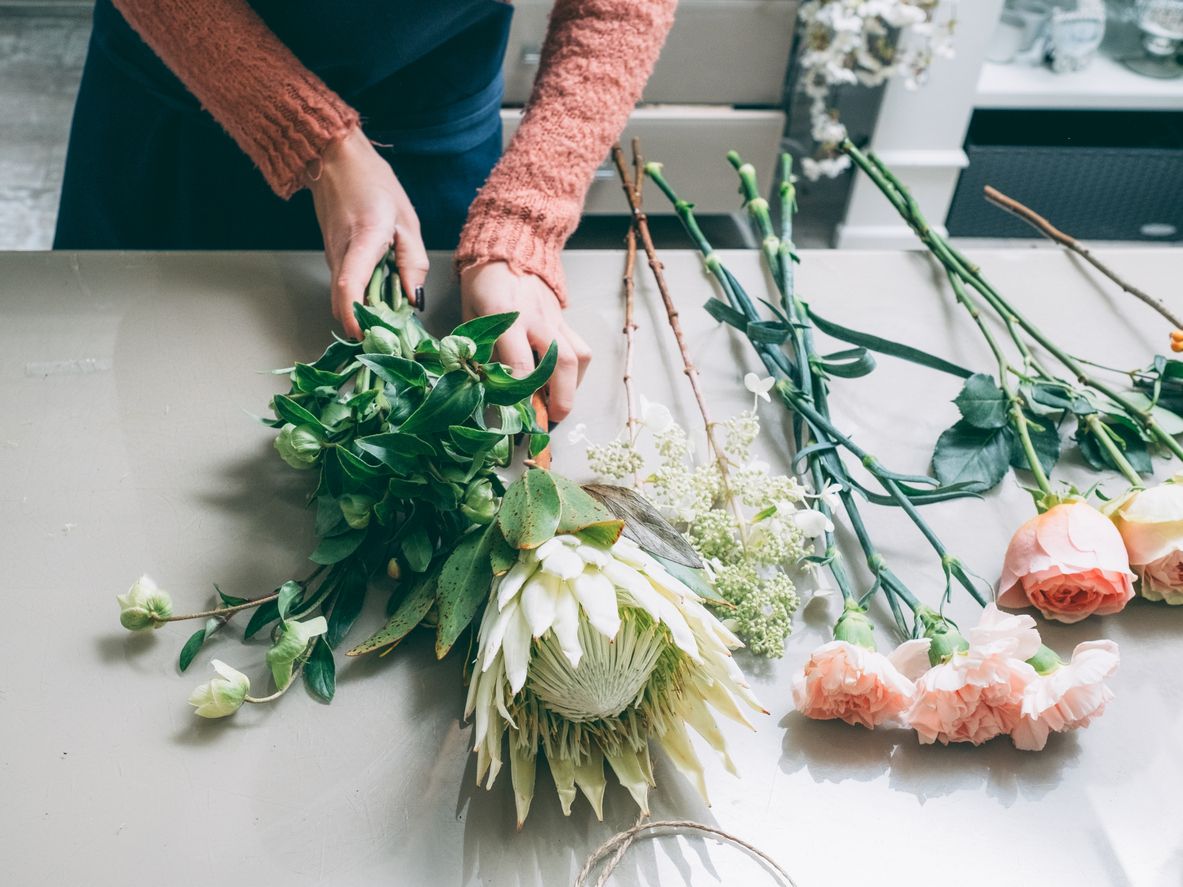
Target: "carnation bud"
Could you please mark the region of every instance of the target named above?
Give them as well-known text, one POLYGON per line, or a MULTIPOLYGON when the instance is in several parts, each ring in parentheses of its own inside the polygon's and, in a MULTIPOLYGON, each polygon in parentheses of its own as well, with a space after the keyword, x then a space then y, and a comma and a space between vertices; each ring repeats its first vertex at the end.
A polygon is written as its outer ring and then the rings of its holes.
POLYGON ((843 641, 873 651, 877 650, 873 635, 873 626, 866 614, 865 610, 854 602, 849 602, 834 628, 834 636, 836 640, 843 641))
POLYGON ((468 487, 460 507, 460 511, 476 524, 488 524, 493 518, 497 511, 497 505, 491 483, 486 479, 480 479, 472 482, 468 487))
POLYGON ((359 494, 345 494, 339 500, 339 505, 345 519, 349 526, 355 529, 362 529, 369 525, 373 506, 375 501, 372 497, 359 494))
POLYGON ((292 677, 293 664, 305 651, 312 640, 327 631, 327 622, 323 616, 319 616, 305 622, 285 622, 281 625, 279 638, 266 654, 266 661, 271 671, 277 687, 281 689, 287 686, 292 677))
POLYGON ((362 343, 362 349, 364 354, 378 354, 400 356, 402 349, 397 334, 382 326, 373 326, 366 330, 362 343))
POLYGON ((323 445, 313 430, 305 426, 298 427, 290 423, 283 426, 275 439, 274 446, 286 463, 295 469, 311 469, 319 457, 323 445))
POLYGON ((1025 661, 1035 669, 1038 674, 1046 676, 1058 670, 1064 666, 1064 662, 1055 651, 1045 645, 1041 644, 1036 654, 1025 661))
POLYGON ((121 609, 120 616, 121 625, 131 631, 138 631, 150 628, 158 628, 172 613, 172 604, 169 595, 156 587, 155 583, 146 575, 139 578, 126 594, 116 596, 121 609))
POLYGON ((930 639, 929 658, 931 665, 936 666, 948 661, 954 654, 968 649, 968 642, 954 626, 936 612, 923 607, 918 616, 925 628, 924 636, 930 639))
POLYGON ((445 337, 440 341, 439 350, 439 356, 444 369, 448 371, 459 369, 465 361, 474 357, 476 352, 476 343, 470 337, 451 335, 445 337))

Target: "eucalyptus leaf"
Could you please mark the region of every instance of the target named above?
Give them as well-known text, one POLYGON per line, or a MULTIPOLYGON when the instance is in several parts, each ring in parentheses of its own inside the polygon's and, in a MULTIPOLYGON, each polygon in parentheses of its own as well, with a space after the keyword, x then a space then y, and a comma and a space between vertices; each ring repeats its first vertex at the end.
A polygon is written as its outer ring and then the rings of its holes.
POLYGON ((490 553, 490 559, 491 569, 494 576, 501 576, 508 572, 517 561, 518 551, 507 543, 498 527, 491 540, 490 553))
POLYGON ((561 504, 556 484, 550 472, 540 469, 529 469, 507 489, 496 519, 507 543, 515 549, 534 549, 554 536, 560 520, 561 504))
POLYGON ((605 505, 574 482, 556 473, 550 473, 560 501, 560 516, 556 530, 557 533, 575 533, 591 525, 603 523, 612 520, 614 516, 605 505))

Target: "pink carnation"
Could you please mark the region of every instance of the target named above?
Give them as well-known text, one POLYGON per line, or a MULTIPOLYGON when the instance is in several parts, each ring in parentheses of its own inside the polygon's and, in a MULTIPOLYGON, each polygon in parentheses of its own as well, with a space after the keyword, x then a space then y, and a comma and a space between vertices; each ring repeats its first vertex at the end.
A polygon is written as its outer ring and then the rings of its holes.
POLYGON ((1119 666, 1118 646, 1109 639, 1080 643, 1073 652, 1071 662, 1046 675, 1038 676, 1027 686, 1022 703, 1022 718, 1011 734, 1016 747, 1025 750, 1043 750, 1050 732, 1063 732, 1088 726, 1092 719, 1102 714, 1107 703, 1113 699, 1113 692, 1103 683, 1119 666))
POLYGON ((916 642, 907 642, 890 657, 839 639, 825 644, 814 651, 804 668, 794 679, 792 691, 795 707, 808 717, 816 719, 840 719, 849 724, 860 724, 869 729, 886 722, 897 722, 911 704, 915 694, 914 683, 903 675, 894 661, 898 655, 905 656, 916 642))
POLYGON ((1034 605, 1049 619, 1070 623, 1079 621, 1095 613, 1105 615, 1121 611, 1134 594, 1128 556, 1120 534, 1111 522, 1087 503, 1078 501, 1058 505, 1024 523, 1015 534, 1007 547, 997 603, 1010 609, 1034 605))
POLYGON ((1034 668, 1025 662, 1039 649, 1040 641, 1031 617, 1002 614, 993 604, 986 606, 980 624, 968 632, 969 649, 955 654, 946 662, 930 669, 917 680, 917 698, 905 716, 917 733, 922 744, 968 742, 978 745, 1003 733, 1010 733, 1020 721, 1025 688, 1037 676, 1034 668))

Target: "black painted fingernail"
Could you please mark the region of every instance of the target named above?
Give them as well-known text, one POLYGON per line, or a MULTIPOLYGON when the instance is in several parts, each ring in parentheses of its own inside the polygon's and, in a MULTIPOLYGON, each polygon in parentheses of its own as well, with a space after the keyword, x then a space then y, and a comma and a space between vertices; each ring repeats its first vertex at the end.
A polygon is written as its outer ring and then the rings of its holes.
POLYGON ((558 422, 550 421, 548 424, 548 432, 552 432, 558 427, 558 422))
POLYGON ((422 312, 425 308, 425 292, 423 286, 419 286, 414 289, 415 307, 422 312))

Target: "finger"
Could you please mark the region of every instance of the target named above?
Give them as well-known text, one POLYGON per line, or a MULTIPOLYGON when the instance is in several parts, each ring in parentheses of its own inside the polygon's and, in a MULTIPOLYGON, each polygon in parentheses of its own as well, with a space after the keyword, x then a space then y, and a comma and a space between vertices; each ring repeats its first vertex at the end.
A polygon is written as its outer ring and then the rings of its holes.
POLYGON ((396 227, 394 245, 394 256, 404 294, 416 308, 422 309, 424 305, 424 285, 429 267, 429 262, 416 217, 412 213, 408 219, 405 214, 400 214, 400 219, 396 227))
POLYGON ((495 355, 498 361, 508 366, 513 376, 520 378, 529 374, 535 368, 535 359, 526 332, 516 324, 499 338, 495 346, 495 355))
POLYGON ((348 336, 355 339, 362 339, 362 333, 354 315, 353 304, 363 301, 365 290, 375 267, 383 257, 389 247, 389 236, 377 228, 361 229, 350 238, 339 271, 334 278, 332 294, 334 314, 342 324, 348 336))
POLYGON ((577 364, 577 384, 581 384, 586 370, 592 358, 592 351, 584 340, 565 322, 562 325, 562 334, 567 340, 576 356, 577 364))
MULTIPOLYGON (((578 360, 572 347, 561 332, 555 339, 557 346, 557 362, 553 373, 547 385, 547 398, 552 426, 560 422, 568 416, 574 404, 575 391, 578 384, 578 360)), ((543 354, 551 346, 540 330, 530 338, 530 344, 538 354, 543 354)))

